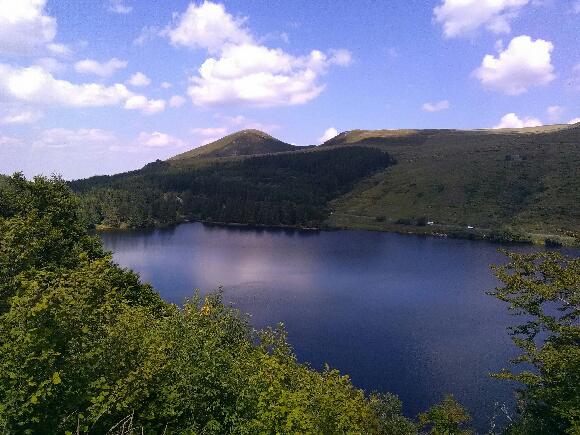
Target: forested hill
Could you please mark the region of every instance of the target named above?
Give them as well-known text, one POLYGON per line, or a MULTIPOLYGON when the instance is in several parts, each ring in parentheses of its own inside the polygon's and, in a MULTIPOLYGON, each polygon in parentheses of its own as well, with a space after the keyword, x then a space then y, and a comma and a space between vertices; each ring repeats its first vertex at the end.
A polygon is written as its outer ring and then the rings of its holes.
POLYGON ((346 147, 338 149, 271 154, 240 158, 215 158, 189 165, 179 161, 154 162, 141 170, 113 176, 95 177, 70 183, 71 187, 82 195, 85 210, 89 220, 98 226, 137 228, 172 224, 186 220, 197 220, 224 223, 318 228, 329 215, 328 203, 351 190, 357 182, 395 163, 391 157, 383 151, 361 147, 346 147))
POLYGON ((458 130, 356 130, 345 132, 317 147, 294 147, 257 130, 242 131, 165 161, 153 162, 141 170, 109 177, 96 177, 71 183, 72 188, 84 194, 86 209, 94 223, 111 227, 137 227, 163 225, 191 219, 218 222, 263 225, 351 228, 525 241, 579 244, 580 227, 580 124, 518 129, 462 131, 458 130))

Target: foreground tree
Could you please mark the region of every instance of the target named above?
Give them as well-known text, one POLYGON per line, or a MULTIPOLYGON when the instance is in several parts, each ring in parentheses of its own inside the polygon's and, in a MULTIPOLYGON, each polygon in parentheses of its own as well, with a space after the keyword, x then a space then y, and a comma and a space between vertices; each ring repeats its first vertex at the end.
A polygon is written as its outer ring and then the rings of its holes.
POLYGON ((518 419, 507 429, 510 434, 580 434, 580 259, 566 257, 556 252, 525 254, 506 253, 510 260, 509 264, 495 268, 497 276, 503 285, 489 293, 507 303, 512 313, 522 317, 522 323, 510 328, 510 335, 522 353, 512 362, 515 366, 498 374, 499 378, 516 381, 524 386, 518 392, 518 419), (516 371, 518 364, 523 367, 516 371))
POLYGON ((116 432, 145 434, 200 433, 206 434, 307 433, 415 434, 416 427, 401 415, 400 402, 391 396, 367 396, 352 385, 348 377, 329 369, 321 373, 297 362, 282 329, 255 332, 244 315, 223 304, 220 293, 203 298, 197 296, 182 308, 164 302, 150 286, 140 282, 136 274, 118 267, 95 239, 85 232, 77 200, 61 179, 37 178, 31 182, 18 175, 0 182, 0 433, 19 433, 80 433, 103 434, 113 428, 116 432))
POLYGON ((419 415, 418 418, 420 427, 427 430, 431 435, 469 435, 473 433, 467 426, 471 419, 470 416, 463 406, 456 401, 452 396, 447 396, 442 402, 433 406, 426 412, 419 415))

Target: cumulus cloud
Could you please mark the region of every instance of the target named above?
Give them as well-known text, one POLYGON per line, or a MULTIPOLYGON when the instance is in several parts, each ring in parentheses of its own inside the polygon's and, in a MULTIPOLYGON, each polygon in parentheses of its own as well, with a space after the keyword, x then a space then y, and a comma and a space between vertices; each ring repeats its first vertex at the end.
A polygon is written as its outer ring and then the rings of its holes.
POLYGON ((128 14, 132 12, 133 8, 133 7, 126 5, 123 0, 109 0, 109 4, 108 9, 111 13, 112 12, 119 14, 128 14))
POLYGON ((74 130, 62 128, 54 128, 43 131, 40 135, 32 144, 36 147, 65 148, 70 147, 85 147, 91 145, 110 144, 117 140, 115 135, 111 132, 98 129, 80 129, 74 130))
POLYGON ((485 87, 501 91, 508 95, 518 95, 523 93, 533 86, 546 85, 555 79, 554 67, 551 62, 551 53, 554 47, 552 43, 541 39, 533 40, 530 36, 522 35, 512 39, 508 47, 499 53, 497 57, 490 55, 485 56, 480 67, 474 72, 474 76, 478 78, 485 87))
POLYGON ((324 90, 324 85, 319 83, 319 79, 331 65, 346 66, 351 63, 352 57, 349 51, 344 49, 335 49, 325 53, 314 49, 306 56, 293 56, 280 49, 270 48, 258 43, 245 26, 245 18, 236 18, 229 14, 221 4, 206 1, 199 5, 192 3, 184 14, 178 16, 175 23, 162 33, 170 39, 172 45, 204 49, 213 55, 200 66, 198 75, 190 78, 188 93, 195 105, 202 106, 229 104, 241 104, 260 107, 303 104, 317 97, 324 90))
POLYGON ((531 117, 525 117, 521 119, 514 113, 508 113, 502 117, 499 124, 493 127, 495 129, 514 128, 518 128, 533 127, 542 126, 543 124, 539 119, 531 117))
POLYGON ((56 36, 57 28, 57 24, 56 19, 48 15, 45 10, 46 0, 0 0, 0 53, 9 54, 28 54, 51 43, 56 36))
POLYGON ((201 106, 234 103, 263 107, 303 104, 317 97, 325 88, 318 81, 320 75, 325 73, 332 60, 327 55, 315 49, 309 55, 298 57, 290 55, 280 49, 271 49, 261 45, 244 44, 224 47, 220 58, 208 58, 199 69, 199 76, 192 77, 188 93, 195 105, 201 106))
POLYGON ((333 138, 338 135, 338 132, 336 128, 332 127, 327 129, 326 129, 324 133, 319 139, 319 143, 323 143, 333 138))
POLYGON ((168 89, 172 87, 172 84, 168 82, 162 82, 160 86, 164 89, 168 89))
POLYGON ((158 113, 164 111, 166 106, 166 102, 162 99, 154 100, 141 95, 135 95, 130 97, 129 97, 125 103, 124 108, 128 110, 140 110, 145 114, 150 115, 158 113))
POLYGON ((450 104, 448 100, 443 100, 441 101, 432 103, 428 102, 423 104, 422 109, 423 111, 430 112, 437 112, 445 110, 450 108, 450 104))
POLYGON ((568 124, 572 125, 573 124, 580 123, 580 117, 576 118, 575 118, 569 121, 568 124))
POLYGON ((118 84, 109 87, 94 83, 77 85, 64 80, 59 80, 40 66, 33 66, 25 68, 14 68, 0 63, 0 88, 5 95, 21 101, 43 104, 53 104, 74 107, 91 107, 116 105, 125 100, 131 95, 124 85, 118 84))
POLYGON ((56 79, 51 73, 38 66, 33 66, 25 68, 14 68, 8 65, 0 64, 0 96, 21 102, 36 104, 54 105, 66 107, 98 107, 123 105, 128 110, 140 110, 146 114, 156 113, 165 109, 165 102, 161 100, 150 100, 143 96, 134 94, 122 84, 116 84, 109 86, 96 83, 75 84, 65 80, 56 79))
POLYGON ((146 147, 156 148, 165 147, 180 147, 185 145, 182 140, 168 134, 156 131, 152 132, 140 132, 137 142, 139 146, 146 147))
POLYGON ((561 119, 566 110, 564 107, 555 105, 553 106, 549 106, 546 111, 549 119, 554 122, 555 122, 561 119))
POLYGON ((126 61, 120 60, 116 58, 113 58, 105 62, 99 62, 95 60, 91 59, 86 59, 76 62, 74 66, 75 70, 79 73, 84 74, 93 74, 102 77, 109 77, 113 75, 118 70, 126 68, 128 63, 126 61))
POLYGON ((0 124, 5 125, 25 124, 29 124, 34 123, 43 117, 43 113, 36 111, 27 110, 23 111, 13 111, 6 114, 0 118, 0 124))
POLYGON ((169 100, 169 106, 173 108, 177 108, 182 106, 185 104, 186 100, 185 98, 179 95, 173 95, 169 100))
POLYGON ((168 37, 173 45, 205 49, 211 52, 220 50, 224 45, 233 44, 251 43, 253 39, 249 32, 244 26, 245 18, 236 18, 227 13, 224 6, 210 1, 205 1, 200 4, 191 3, 186 11, 182 14, 177 16, 174 24, 165 29, 163 33, 168 37))
POLYGON ((511 31, 510 23, 518 14, 521 9, 531 1, 529 0, 443 0, 441 4, 433 9, 435 21, 443 26, 443 30, 445 37, 449 38, 473 35, 475 31, 483 27, 495 34, 508 33, 511 31))
POLYGON ((133 74, 127 82, 127 84, 128 84, 135 87, 145 87, 149 85, 150 85, 151 81, 146 75, 140 72, 136 72, 138 73, 133 74))

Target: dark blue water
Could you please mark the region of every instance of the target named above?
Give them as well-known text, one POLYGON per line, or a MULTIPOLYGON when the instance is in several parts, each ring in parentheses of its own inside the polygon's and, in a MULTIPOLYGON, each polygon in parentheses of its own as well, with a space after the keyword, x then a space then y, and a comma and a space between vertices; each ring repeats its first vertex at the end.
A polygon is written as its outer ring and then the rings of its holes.
POLYGON ((350 375, 355 385, 366 390, 390 391, 401 397, 406 415, 415 416, 450 392, 469 409, 479 430, 483 431, 494 413, 496 402, 513 404, 512 388, 503 381, 491 379, 487 374, 501 369, 516 352, 504 328, 512 321, 504 304, 485 294, 497 284, 488 266, 504 262, 504 256, 497 252, 499 245, 465 240, 452 240, 367 232, 307 232, 216 227, 193 223, 170 229, 145 232, 114 232, 101 234, 106 248, 113 251, 116 261, 139 272, 144 280, 152 283, 166 300, 180 304, 198 288, 204 293, 223 285, 226 299, 251 316, 255 328, 284 322, 299 360, 320 369, 325 363, 350 375))

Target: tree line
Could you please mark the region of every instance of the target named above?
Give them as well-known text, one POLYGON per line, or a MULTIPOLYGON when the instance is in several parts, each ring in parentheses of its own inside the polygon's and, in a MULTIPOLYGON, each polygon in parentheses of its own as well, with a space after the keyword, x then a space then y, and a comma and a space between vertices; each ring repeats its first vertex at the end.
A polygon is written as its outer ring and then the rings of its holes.
POLYGON ((348 147, 334 150, 310 152, 283 153, 214 163, 196 167, 184 167, 166 162, 157 161, 139 171, 108 177, 95 177, 71 183, 71 188, 82 195, 84 211, 91 223, 112 227, 140 228, 167 225, 189 220, 272 226, 319 227, 328 215, 328 202, 350 190, 355 183, 375 172, 395 163, 394 159, 386 153, 373 149, 358 147, 348 147))

